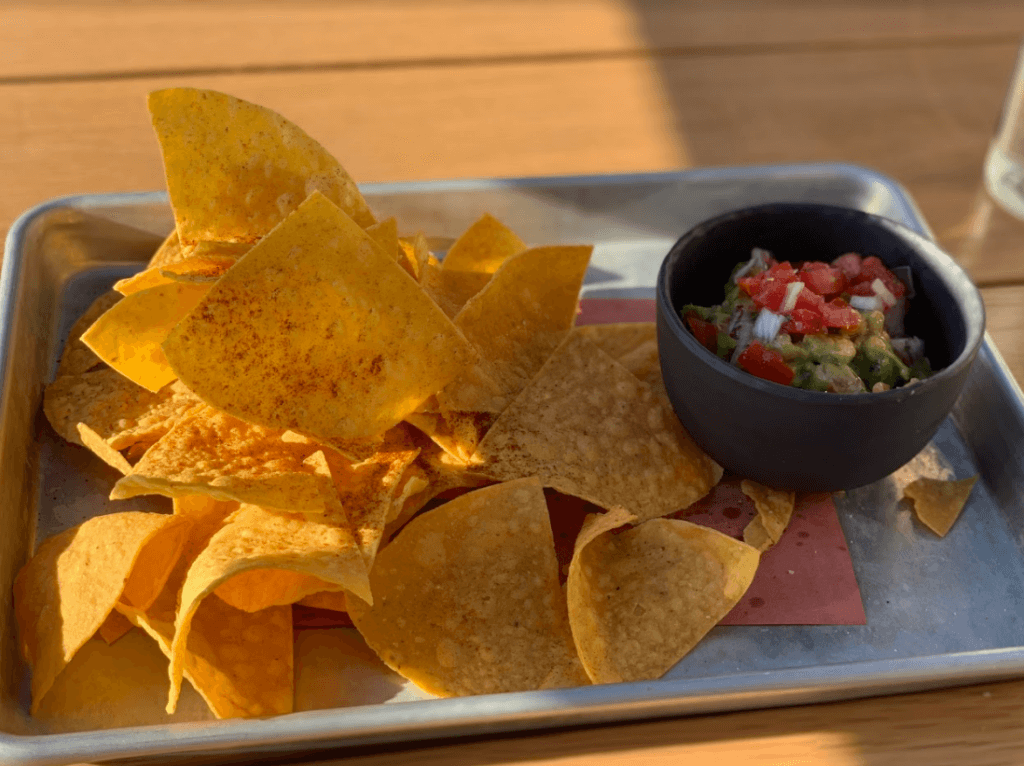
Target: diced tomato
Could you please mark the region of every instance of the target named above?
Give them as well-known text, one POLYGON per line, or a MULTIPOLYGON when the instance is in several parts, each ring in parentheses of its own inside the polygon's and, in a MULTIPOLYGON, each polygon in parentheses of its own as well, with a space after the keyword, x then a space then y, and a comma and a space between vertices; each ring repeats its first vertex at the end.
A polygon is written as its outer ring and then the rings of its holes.
POLYGON ((791 319, 785 322, 781 327, 781 331, 790 334, 814 334, 823 332, 826 326, 821 314, 814 310, 797 308, 791 312, 791 319))
POLYGON ((820 314, 821 309, 825 304, 824 298, 820 295, 807 289, 803 289, 799 294, 794 308, 810 310, 820 314))
POLYGON ((760 289, 763 273, 749 277, 742 277, 737 280, 736 281, 738 285, 748 296, 755 296, 760 289))
POLYGON ((857 282, 866 282, 870 285, 876 278, 881 279, 887 288, 898 298, 906 294, 906 287, 901 280, 897 277, 875 256, 870 256, 863 259, 860 273, 857 282))
POLYGON ((836 298, 823 306, 821 310, 821 316, 826 327, 844 330, 855 330, 860 324, 860 314, 843 300, 836 298))
POLYGON ((685 317, 686 321, 698 342, 713 353, 717 353, 718 345, 717 341, 718 331, 715 325, 700 318, 698 314, 694 311, 689 311, 685 317))
POLYGON ((860 281, 847 285, 846 292, 852 296, 854 295, 865 296, 874 296, 875 293, 872 287, 873 280, 866 281, 860 281))
POLYGON ((832 262, 832 266, 838 268, 843 274, 847 281, 854 281, 859 275, 861 270, 862 258, 858 253, 850 252, 839 257, 832 262))
POLYGON ((789 386, 794 376, 794 372, 787 364, 779 351, 764 346, 755 340, 740 355, 737 360, 739 367, 758 377, 789 386))
POLYGON ((823 296, 836 295, 840 294, 845 287, 846 281, 841 270, 821 262, 811 262, 803 265, 800 270, 799 279, 813 292, 823 296))
POLYGON ((797 272, 793 268, 790 262, 784 261, 773 265, 764 273, 766 277, 778 280, 783 280, 788 283, 795 280, 797 272))
POLYGON ((783 304, 787 290, 788 282, 771 279, 765 279, 756 294, 752 296, 754 301, 759 307, 766 308, 774 312, 778 312, 783 304))

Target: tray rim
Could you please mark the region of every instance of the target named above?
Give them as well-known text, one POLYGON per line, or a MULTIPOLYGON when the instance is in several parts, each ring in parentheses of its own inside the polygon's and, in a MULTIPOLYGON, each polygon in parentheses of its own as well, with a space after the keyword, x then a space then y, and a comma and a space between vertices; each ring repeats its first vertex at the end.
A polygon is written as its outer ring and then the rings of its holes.
MULTIPOLYGON (((557 727, 784 706, 914 691, 1004 679, 1024 673, 1024 642, 1021 646, 887 660, 871 660, 719 675, 708 678, 662 680, 538 692, 526 692, 311 711, 269 719, 217 721, 71 733, 22 735, 0 732, 0 761, 39 765, 81 760, 153 757, 191 752, 262 755, 281 750, 325 747, 323 740, 345 748, 390 741, 417 742, 470 733, 487 735, 557 727), (327 730, 323 724, 329 718, 342 718, 327 730), (386 710, 387 726, 376 719, 386 710), (122 734, 131 732, 130 744, 122 734), (565 697, 576 703, 567 707, 565 697)), ((692 180, 732 180, 837 176, 883 187, 904 218, 898 221, 934 240, 934 235, 912 197, 899 182, 875 170, 854 164, 827 162, 697 168, 657 172, 364 183, 360 188, 367 196, 549 186, 624 185, 692 180)), ((6 414, 8 394, 8 358, 24 247, 34 222, 51 210, 69 207, 85 209, 169 203, 166 191, 68 194, 45 201, 21 213, 7 233, 0 279, 0 418, 6 414)), ((1000 383, 1006 386, 1024 421, 1024 395, 987 331, 981 350, 1000 383)))

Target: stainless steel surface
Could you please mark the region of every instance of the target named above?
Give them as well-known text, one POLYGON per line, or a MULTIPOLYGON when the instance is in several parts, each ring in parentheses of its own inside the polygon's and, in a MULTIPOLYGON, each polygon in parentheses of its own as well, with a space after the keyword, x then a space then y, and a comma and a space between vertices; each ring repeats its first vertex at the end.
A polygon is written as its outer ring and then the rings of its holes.
MULTIPOLYGON (((116 476, 85 452, 56 438, 38 413, 42 387, 51 379, 65 335, 77 315, 116 279, 137 270, 173 223, 163 193, 67 197, 28 212, 10 231, 0 283, 0 605, 8 630, 0 632, 0 762, 50 764, 123 758, 173 760, 199 756, 243 757, 400 741, 820 701, 1004 678, 1024 673, 1021 621, 1015 607, 1024 600, 1023 513, 1024 407, 1020 392, 990 342, 986 341, 961 400, 917 468, 982 477, 962 518, 943 541, 922 532, 898 501, 900 475, 850 493, 837 501, 867 611, 867 626, 718 627, 661 681, 447 700, 424 700, 380 669, 380 684, 354 707, 303 712, 268 720, 161 724, 124 729, 47 735, 28 715, 27 672, 17 656, 10 597, 12 577, 30 553, 34 538, 52 534, 108 507, 105 495, 116 476)), ((638 176, 372 185, 364 188, 377 213, 398 216, 402 229, 452 237, 486 210, 509 223, 525 240, 537 242, 594 242, 597 247, 584 289, 588 297, 650 297, 658 264, 672 242, 693 223, 731 208, 760 202, 816 200, 865 209, 929 234, 915 206, 895 182, 864 169, 839 164, 709 170, 638 176)))

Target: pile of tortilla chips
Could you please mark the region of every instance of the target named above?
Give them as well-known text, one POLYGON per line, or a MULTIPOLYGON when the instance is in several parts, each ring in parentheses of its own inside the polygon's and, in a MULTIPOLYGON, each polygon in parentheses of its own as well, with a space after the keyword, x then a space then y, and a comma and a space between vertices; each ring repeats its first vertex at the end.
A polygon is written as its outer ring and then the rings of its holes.
POLYGON ((422 234, 401 238, 396 220, 378 221, 342 166, 300 128, 268 110, 210 90, 174 89, 153 93, 148 102, 163 155, 176 226, 144 271, 115 285, 77 324, 43 404, 48 420, 63 437, 86 447, 124 475, 111 489, 111 500, 156 493, 173 499, 173 514, 112 511, 45 541, 18 576, 15 591, 21 646, 32 667, 33 713, 89 697, 60 687, 83 674, 61 673, 94 635, 109 643, 137 627, 168 659, 170 713, 186 679, 217 717, 266 716, 293 710, 293 603, 344 611, 385 664, 431 693, 463 695, 658 678, 691 649, 743 596, 763 550, 782 533, 787 497, 766 492, 757 547, 667 516, 705 496, 723 473, 683 432, 663 392, 651 325, 573 328, 590 246, 530 246, 486 213, 438 260, 422 234), (557 557, 545 489, 584 499, 608 511, 588 518, 569 561, 557 557))

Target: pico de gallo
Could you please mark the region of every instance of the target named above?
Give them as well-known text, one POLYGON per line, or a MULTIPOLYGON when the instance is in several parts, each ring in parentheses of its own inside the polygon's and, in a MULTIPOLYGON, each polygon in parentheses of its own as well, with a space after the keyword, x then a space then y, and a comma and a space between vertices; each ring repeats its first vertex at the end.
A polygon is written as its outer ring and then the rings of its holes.
POLYGON ((905 335, 903 321, 912 291, 909 268, 898 276, 876 257, 847 252, 830 263, 777 261, 768 251, 754 247, 750 260, 737 265, 726 286, 724 303, 710 307, 685 305, 679 313, 696 339, 710 351, 751 374, 779 383, 806 389, 839 393, 878 392, 916 382, 932 373, 921 339, 905 335))

